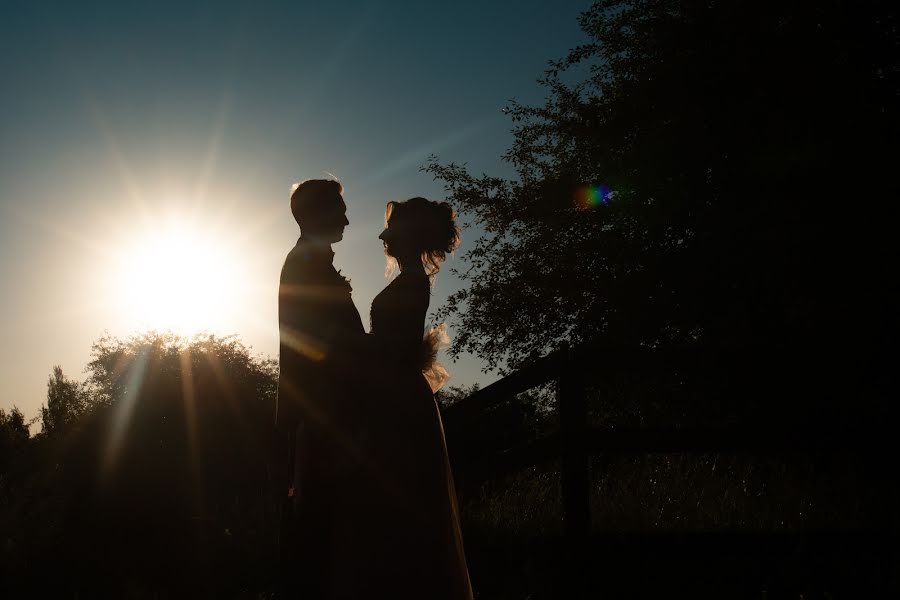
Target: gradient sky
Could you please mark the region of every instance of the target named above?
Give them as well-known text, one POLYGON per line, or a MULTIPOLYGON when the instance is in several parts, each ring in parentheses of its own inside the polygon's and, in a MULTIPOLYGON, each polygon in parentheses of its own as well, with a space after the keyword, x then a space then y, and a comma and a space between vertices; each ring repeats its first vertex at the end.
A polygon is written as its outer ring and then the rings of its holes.
MULTIPOLYGON (((16 405, 31 419, 45 400, 47 376, 56 363, 69 375, 82 380, 92 343, 105 332, 123 337, 149 325, 142 311, 182 309, 176 329, 188 321, 197 328, 236 334, 256 352, 277 356, 277 281, 283 259, 299 233, 287 207, 291 183, 332 173, 344 183, 350 226, 336 250, 335 265, 353 281, 355 303, 367 324, 369 303, 385 284, 381 232, 385 202, 420 195, 441 200, 444 188, 417 170, 432 152, 445 161, 467 162, 475 173, 510 174, 498 158, 511 142, 510 121, 500 112, 510 98, 537 103, 544 94, 536 82, 549 60, 584 40, 575 17, 590 1, 518 1, 494 2, 139 2, 2 2, 0 26, 0 184, 0 409, 16 405), (161 248, 186 257, 152 295, 139 285, 166 279, 152 272, 161 248), (207 292, 184 298, 181 283, 212 264, 207 292), (160 242, 180 235, 199 241, 199 246, 160 242)), ((473 356, 448 365, 454 385, 493 381, 473 356)), ((460 284, 444 268, 433 293, 432 311, 460 284)), ((459 250, 447 266, 460 265, 459 250)))

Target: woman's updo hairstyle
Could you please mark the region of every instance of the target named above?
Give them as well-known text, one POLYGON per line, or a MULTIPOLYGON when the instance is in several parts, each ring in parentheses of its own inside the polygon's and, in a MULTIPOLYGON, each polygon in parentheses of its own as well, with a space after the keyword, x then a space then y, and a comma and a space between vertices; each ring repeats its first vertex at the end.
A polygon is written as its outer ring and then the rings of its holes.
MULTIPOLYGON (((402 202, 392 201, 387 204, 385 215, 385 228, 390 223, 397 225, 402 223, 402 245, 420 254, 423 266, 427 274, 432 277, 438 272, 440 264, 445 260, 447 254, 453 252, 460 244, 460 230, 455 221, 456 215, 448 202, 436 202, 420 197, 415 197, 402 202)), ((392 271, 395 264, 395 257, 388 254, 388 270, 392 271)))

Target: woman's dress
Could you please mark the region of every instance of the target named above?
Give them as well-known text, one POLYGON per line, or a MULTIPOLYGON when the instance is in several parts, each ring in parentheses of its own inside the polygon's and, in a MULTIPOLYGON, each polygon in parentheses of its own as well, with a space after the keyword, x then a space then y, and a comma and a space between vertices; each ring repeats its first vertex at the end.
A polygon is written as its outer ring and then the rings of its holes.
POLYGON ((424 376, 423 332, 430 295, 429 278, 423 273, 402 272, 374 299, 371 309, 371 335, 375 355, 370 365, 375 372, 364 378, 373 385, 367 392, 363 390, 366 419, 361 442, 366 450, 364 484, 365 492, 359 496, 357 508, 367 531, 345 532, 356 540, 357 564, 364 565, 346 581, 346 596, 461 600, 473 598, 465 561, 455 493, 440 414, 429 383, 424 376))

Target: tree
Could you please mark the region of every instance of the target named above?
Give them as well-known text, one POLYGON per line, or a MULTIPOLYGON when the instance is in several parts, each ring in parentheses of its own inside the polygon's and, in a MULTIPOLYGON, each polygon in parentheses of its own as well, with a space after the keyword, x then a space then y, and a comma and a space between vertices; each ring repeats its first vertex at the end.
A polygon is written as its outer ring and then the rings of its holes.
POLYGON ((476 392, 480 389, 480 385, 476 383, 468 386, 447 386, 439 390, 435 395, 435 400, 442 409, 446 409, 476 392))
MULTIPOLYGON (((28 582, 52 564, 55 575, 42 590, 87 595, 128 595, 127 590, 191 590, 196 595, 223 595, 252 585, 262 590, 274 580, 272 563, 281 497, 271 493, 272 450, 277 366, 273 360, 255 356, 237 338, 202 335, 187 339, 171 334, 153 332, 126 338, 103 337, 94 344, 85 385, 67 379, 57 366, 48 384, 48 406, 41 410, 46 432, 13 458, 8 485, 0 470, 0 519, 6 542, 28 582)), ((0 436, 20 429, 21 415, 0 415, 0 436)))
POLYGON ((82 416, 90 405, 90 399, 83 385, 65 377, 60 366, 54 366, 47 384, 47 405, 41 407, 41 417, 43 432, 49 435, 55 435, 65 430, 82 416))
POLYGON ((0 478, 1 480, 14 453, 28 441, 29 437, 29 433, 28 426, 23 414, 15 405, 8 414, 2 409, 0 409, 0 478))
MULTIPOLYGON (((482 233, 463 257, 465 286, 436 315, 454 322, 456 334, 451 353, 472 352, 500 370, 519 369, 549 350, 590 341, 630 346, 751 350, 758 359, 738 377, 715 369, 688 374, 641 363, 610 373, 601 354, 586 379, 593 387, 587 414, 593 425, 628 428, 746 424, 748 414, 766 425, 800 416, 805 427, 822 414, 844 426, 863 413, 860 406, 879 396, 880 408, 894 406, 889 349, 895 328, 890 205, 900 196, 896 176, 900 74, 896 2, 753 3, 742 0, 599 0, 578 19, 589 41, 551 64, 541 80, 547 101, 534 107, 512 102, 506 111, 514 125, 512 145, 503 157, 516 172, 512 178, 473 174, 466 165, 431 159, 423 169, 444 183, 451 203, 482 233), (725 405, 740 392, 757 406, 725 405), (818 363, 800 366, 812 346, 818 363)), ((835 460, 793 455, 785 459, 691 454, 605 455, 594 459, 591 501, 599 527, 657 526, 742 527, 751 522, 772 531, 802 514, 801 526, 816 521, 832 527, 882 527, 891 517, 890 499, 897 496, 885 453, 835 460), (862 511, 846 510, 824 482, 860 481, 859 485, 838 484, 862 511)), ((497 493, 506 516, 516 514, 510 499, 528 497, 525 484, 511 494, 497 493)), ((551 504, 539 493, 520 513, 551 504)), ((638 580, 626 576, 631 592, 638 580)))
POLYGON ((134 467, 129 461, 137 461, 145 466, 142 476, 146 481, 156 476, 160 494, 193 494, 195 490, 177 488, 182 482, 172 474, 182 468, 185 480, 201 479, 204 486, 225 493, 234 493, 247 485, 257 494, 265 472, 272 436, 277 375, 276 363, 271 359, 256 357, 237 338, 201 335, 187 340, 173 334, 152 332, 125 339, 105 337, 94 343, 91 361, 87 367, 89 384, 97 402, 107 407, 103 417, 110 424, 100 439, 110 448, 110 468, 125 478, 134 467), (148 448, 152 446, 156 457, 148 457, 148 448))
POLYGON ((896 160, 898 65, 897 19, 892 2, 773 3, 650 0, 600 0, 578 18, 590 41, 550 65, 540 82, 549 92, 544 106, 509 105, 514 141, 504 158, 516 169, 516 179, 471 175, 464 164, 440 163, 434 156, 423 169, 445 183, 451 201, 484 232, 463 258, 469 265, 460 274, 469 285, 451 296, 438 316, 454 320, 458 332, 450 352, 473 352, 494 367, 516 368, 562 344, 599 340, 635 345, 783 346, 800 343, 838 348, 843 359, 857 360, 842 350, 886 348, 892 301, 886 291, 889 198, 899 197, 892 165, 896 160))

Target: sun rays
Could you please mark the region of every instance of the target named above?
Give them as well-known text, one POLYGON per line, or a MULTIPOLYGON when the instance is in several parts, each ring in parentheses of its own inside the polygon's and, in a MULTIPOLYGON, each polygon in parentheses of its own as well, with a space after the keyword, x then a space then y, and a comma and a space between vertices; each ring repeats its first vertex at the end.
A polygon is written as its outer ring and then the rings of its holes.
POLYGON ((265 381, 273 376, 266 358, 252 355, 250 349, 234 336, 219 336, 212 334, 181 336, 168 332, 149 331, 126 338, 104 337, 95 344, 93 369, 98 392, 108 401, 112 402, 102 434, 99 472, 101 485, 108 486, 122 476, 123 465, 134 459, 135 453, 166 452, 164 446, 145 446, 147 432, 161 426, 163 432, 167 431, 166 443, 182 449, 183 467, 189 475, 185 491, 189 493, 192 510, 201 511, 205 495, 204 466, 210 455, 204 455, 203 448, 225 422, 231 429, 230 436, 236 444, 258 452, 261 443, 252 432, 253 424, 274 419, 274 396, 264 396, 265 381))
POLYGON ((114 274, 110 283, 119 308, 138 329, 163 329, 184 335, 206 330, 223 331, 235 327, 244 311, 249 309, 243 301, 242 286, 246 280, 241 272, 241 258, 228 242, 217 238, 198 224, 180 218, 139 234, 133 243, 123 249, 118 272, 114 274))
POLYGON ((275 302, 273 283, 277 281, 277 261, 270 260, 271 233, 285 209, 275 198, 259 203, 257 168, 234 170, 233 159, 224 152, 229 131, 232 100, 227 92, 209 114, 207 134, 189 140, 172 131, 155 159, 149 143, 135 145, 126 131, 120 131, 110 113, 93 94, 81 93, 84 108, 97 133, 101 154, 85 155, 82 172, 97 175, 65 190, 65 201, 49 189, 42 203, 18 204, 10 212, 25 227, 35 227, 56 246, 67 248, 63 256, 48 257, 44 287, 51 286, 55 301, 40 309, 42 322, 58 327, 78 322, 83 328, 123 335, 149 330, 170 331, 183 336, 203 332, 225 335, 238 333, 256 343, 270 343, 275 333, 273 309, 275 302))

